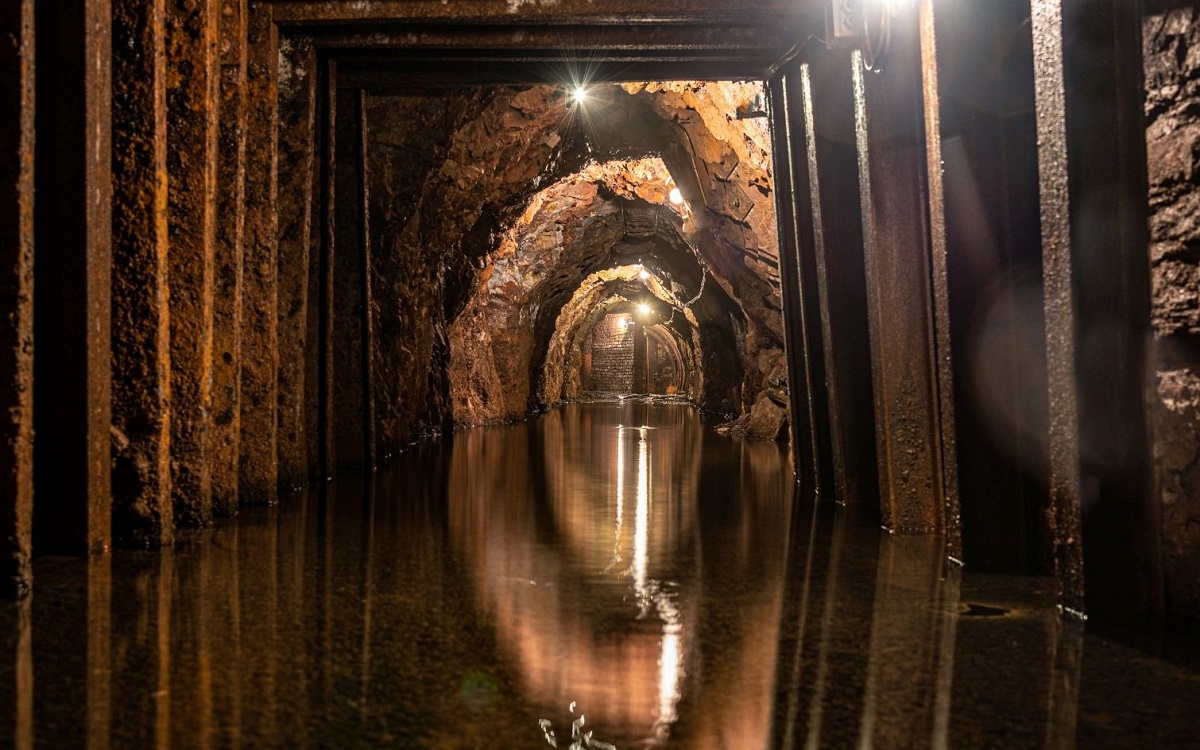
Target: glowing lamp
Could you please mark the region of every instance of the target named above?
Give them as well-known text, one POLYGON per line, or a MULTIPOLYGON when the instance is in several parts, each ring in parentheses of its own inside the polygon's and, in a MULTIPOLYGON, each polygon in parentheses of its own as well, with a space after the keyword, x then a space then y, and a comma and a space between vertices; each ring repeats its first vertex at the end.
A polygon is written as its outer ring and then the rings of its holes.
POLYGON ((670 190, 669 195, 669 199, 671 203, 677 205, 683 203, 683 197, 680 190, 676 187, 670 190))

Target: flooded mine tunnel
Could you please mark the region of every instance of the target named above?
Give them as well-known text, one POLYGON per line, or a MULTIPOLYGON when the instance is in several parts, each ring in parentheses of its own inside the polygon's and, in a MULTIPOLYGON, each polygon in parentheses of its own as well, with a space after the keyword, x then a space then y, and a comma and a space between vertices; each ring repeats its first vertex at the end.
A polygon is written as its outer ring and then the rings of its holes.
POLYGON ((696 0, 666 5, 638 0, 196 0, 12 0, 0 18, 0 747, 477 747, 666 748, 1187 746, 1200 700, 1200 231, 1194 217, 1200 194, 1200 7, 1186 0, 696 0))

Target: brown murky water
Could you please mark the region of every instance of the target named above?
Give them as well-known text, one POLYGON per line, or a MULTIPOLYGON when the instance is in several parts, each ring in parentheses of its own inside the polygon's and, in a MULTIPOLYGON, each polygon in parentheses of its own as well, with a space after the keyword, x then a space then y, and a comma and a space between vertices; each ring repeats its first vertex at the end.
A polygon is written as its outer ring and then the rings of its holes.
POLYGON ((415 448, 369 482, 350 476, 274 508, 248 509, 238 522, 192 535, 171 553, 116 553, 109 562, 42 559, 35 597, 18 605, 0 603, 0 747, 336 747, 463 748, 590 748, 954 747, 1187 746, 1190 711, 1200 704, 1200 676, 1088 636, 1058 619, 1046 580, 971 577, 943 564, 935 540, 884 537, 845 514, 796 504, 787 454, 777 445, 745 443, 715 436, 688 405, 627 403, 566 406, 527 424, 470 430, 415 448))

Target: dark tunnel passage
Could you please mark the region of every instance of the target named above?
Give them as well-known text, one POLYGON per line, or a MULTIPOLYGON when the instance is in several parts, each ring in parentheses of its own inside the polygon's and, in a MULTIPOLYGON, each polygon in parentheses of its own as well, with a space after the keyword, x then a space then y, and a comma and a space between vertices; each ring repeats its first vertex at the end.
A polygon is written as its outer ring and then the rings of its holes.
POLYGON ((1191 738, 1200 600, 1200 235, 1194 220, 1200 187, 1200 15, 1188 0, 453 0, 12 0, 0 6, 0 746, 429 746, 716 747, 1179 746, 1191 738))
MULTIPOLYGON (((581 102, 560 86, 398 93, 347 92, 339 99, 358 103, 357 115, 338 118, 337 133, 351 151, 338 165, 338 184, 365 184, 364 192, 337 191, 336 237, 358 247, 364 222, 369 223, 369 257, 351 258, 333 281, 334 317, 347 321, 335 339, 347 356, 338 356, 334 381, 358 386, 362 362, 352 352, 369 350, 373 359, 374 451, 385 457, 429 429, 517 419, 581 395, 581 347, 597 317, 597 306, 653 305, 689 357, 690 400, 726 420, 749 414, 763 398, 776 423, 751 435, 771 439, 780 434, 786 405, 769 137, 765 120, 736 121, 727 114, 763 94, 760 83, 679 82, 590 86, 581 102), (369 324, 359 324, 363 296, 372 298, 369 324), (775 401, 763 396, 772 381, 775 401)), ((341 408, 353 424, 340 429, 338 466, 361 466, 359 413, 341 408)))

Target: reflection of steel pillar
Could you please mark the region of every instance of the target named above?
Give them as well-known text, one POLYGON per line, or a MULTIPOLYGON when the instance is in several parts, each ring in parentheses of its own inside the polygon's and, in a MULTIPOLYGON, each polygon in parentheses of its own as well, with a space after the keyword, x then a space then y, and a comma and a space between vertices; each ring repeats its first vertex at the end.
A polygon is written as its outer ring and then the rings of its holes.
POLYGON ((631 390, 636 393, 650 393, 650 371, 648 351, 648 339, 645 325, 639 322, 633 326, 633 370, 631 390))

